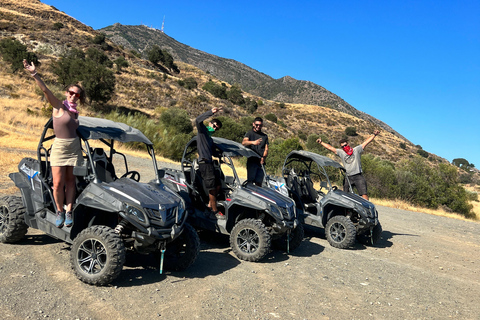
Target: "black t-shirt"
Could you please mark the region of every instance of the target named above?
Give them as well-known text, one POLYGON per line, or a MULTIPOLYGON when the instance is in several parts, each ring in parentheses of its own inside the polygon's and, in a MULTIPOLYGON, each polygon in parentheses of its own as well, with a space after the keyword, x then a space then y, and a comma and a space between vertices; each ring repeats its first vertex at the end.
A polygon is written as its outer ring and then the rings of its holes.
POLYGON ((247 137, 249 141, 254 141, 259 139, 259 138, 263 139, 259 145, 248 145, 247 147, 251 148, 254 151, 260 156, 262 157, 264 153, 266 145, 267 145, 269 144, 268 139, 268 135, 262 132, 256 132, 252 129, 246 133, 244 137, 247 137))

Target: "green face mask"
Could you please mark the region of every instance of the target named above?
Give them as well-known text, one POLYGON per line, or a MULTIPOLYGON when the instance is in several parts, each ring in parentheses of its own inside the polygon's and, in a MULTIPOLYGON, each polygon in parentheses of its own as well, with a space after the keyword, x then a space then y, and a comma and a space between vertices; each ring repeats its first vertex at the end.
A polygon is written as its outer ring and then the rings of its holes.
POLYGON ((215 129, 210 126, 207 126, 208 135, 211 137, 215 131, 215 129))

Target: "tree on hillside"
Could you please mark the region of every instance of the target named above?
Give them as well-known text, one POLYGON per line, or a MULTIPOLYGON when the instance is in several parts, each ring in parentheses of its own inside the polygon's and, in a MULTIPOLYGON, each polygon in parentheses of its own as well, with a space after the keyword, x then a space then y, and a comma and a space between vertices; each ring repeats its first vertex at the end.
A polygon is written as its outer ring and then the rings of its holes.
POLYGON ((462 169, 467 170, 471 168, 475 167, 473 163, 469 163, 466 159, 462 158, 457 158, 452 161, 452 164, 462 169))
POLYGON ((113 72, 110 68, 113 64, 104 53, 94 49, 88 49, 86 54, 82 51, 78 49, 72 49, 60 58, 57 62, 53 64, 52 69, 53 73, 57 75, 59 82, 64 86, 74 83, 80 82, 85 90, 88 102, 91 103, 97 102, 103 104, 110 100, 115 88, 115 77, 113 72))
POLYGON ((150 49, 147 53, 147 57, 149 61, 156 65, 164 59, 162 50, 156 45, 154 45, 151 50, 150 49))

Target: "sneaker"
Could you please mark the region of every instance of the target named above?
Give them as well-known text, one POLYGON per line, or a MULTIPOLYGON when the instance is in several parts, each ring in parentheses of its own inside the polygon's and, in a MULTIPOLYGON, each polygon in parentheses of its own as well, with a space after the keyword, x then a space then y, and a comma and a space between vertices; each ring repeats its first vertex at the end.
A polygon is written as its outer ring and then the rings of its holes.
POLYGON ((56 222, 55 223, 57 228, 62 228, 65 221, 65 213, 63 212, 57 212, 56 218, 56 222))
POLYGON ((67 227, 71 227, 73 223, 72 212, 70 211, 68 212, 66 212, 65 219, 65 226, 67 227))

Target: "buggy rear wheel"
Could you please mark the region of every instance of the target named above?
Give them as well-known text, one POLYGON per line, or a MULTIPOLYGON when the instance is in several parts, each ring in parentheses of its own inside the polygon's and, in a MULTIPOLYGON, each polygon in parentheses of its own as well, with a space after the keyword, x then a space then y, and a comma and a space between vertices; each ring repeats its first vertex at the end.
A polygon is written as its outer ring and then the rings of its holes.
POLYGON ((230 244, 233 251, 239 259, 254 262, 261 260, 269 252, 271 245, 271 237, 264 224, 259 220, 250 218, 239 221, 234 227, 230 235, 230 244))
POLYGON ((331 246, 342 249, 348 248, 354 245, 356 241, 356 229, 354 224, 349 218, 345 216, 338 215, 333 217, 327 222, 325 231, 327 240, 331 246))
POLYGON ((0 198, 0 242, 5 243, 14 243, 19 241, 26 235, 28 228, 25 222, 25 213, 26 211, 21 198, 19 197, 9 196, 11 197, 4 197, 0 198))
POLYGON ((126 256, 124 244, 120 236, 111 227, 96 225, 84 229, 73 241, 71 252, 71 265, 77 277, 82 281, 89 284, 98 285, 105 285, 117 278, 121 271, 125 262, 126 256))

